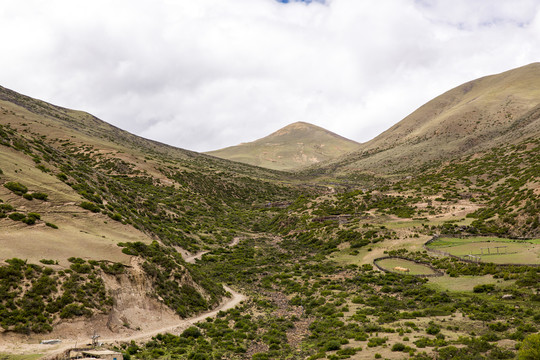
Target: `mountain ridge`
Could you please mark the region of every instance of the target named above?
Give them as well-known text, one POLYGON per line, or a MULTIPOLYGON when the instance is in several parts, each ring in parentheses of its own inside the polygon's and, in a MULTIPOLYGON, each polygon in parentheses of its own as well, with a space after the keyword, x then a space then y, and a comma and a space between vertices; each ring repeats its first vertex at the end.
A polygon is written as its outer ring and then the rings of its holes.
POLYGON ((449 159, 455 156, 482 151, 495 147, 502 143, 511 142, 516 143, 525 139, 540 136, 540 85, 540 63, 533 63, 522 67, 470 81, 456 87, 438 96, 420 107, 402 120, 371 140, 360 144, 359 149, 351 153, 312 167, 309 171, 328 173, 336 171, 345 173, 359 171, 382 171, 388 173, 410 169, 424 163, 449 159))

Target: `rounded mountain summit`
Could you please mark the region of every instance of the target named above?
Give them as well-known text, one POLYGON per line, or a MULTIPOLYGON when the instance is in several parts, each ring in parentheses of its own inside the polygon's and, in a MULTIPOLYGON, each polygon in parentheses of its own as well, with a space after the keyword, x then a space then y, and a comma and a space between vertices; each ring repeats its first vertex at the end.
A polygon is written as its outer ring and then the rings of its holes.
POLYGON ((360 144, 317 126, 304 122, 295 122, 265 137, 255 141, 208 152, 206 154, 221 158, 276 170, 293 171, 324 161, 333 159, 350 152, 357 150, 360 144))

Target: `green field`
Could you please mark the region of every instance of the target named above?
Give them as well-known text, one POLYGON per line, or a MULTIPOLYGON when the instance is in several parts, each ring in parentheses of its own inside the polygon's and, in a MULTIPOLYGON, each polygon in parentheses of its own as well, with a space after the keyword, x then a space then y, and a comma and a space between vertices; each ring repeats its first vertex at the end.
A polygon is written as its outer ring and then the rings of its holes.
POLYGON ((8 354, 0 353, 0 360, 34 360, 38 359, 42 357, 42 354, 38 354, 20 355, 8 354))
POLYGON ((394 259, 384 259, 376 261, 379 266, 391 272, 403 274, 414 275, 430 275, 435 274, 435 271, 428 266, 416 263, 415 262, 403 259, 394 259), (405 268, 409 270, 408 272, 399 271, 395 269, 396 267, 405 268))
POLYGON ((494 279, 492 275, 476 276, 469 276, 451 277, 447 275, 440 277, 434 277, 429 279, 429 286, 435 289, 443 291, 473 291, 474 287, 478 285, 495 284, 499 288, 504 288, 512 285, 515 281, 511 280, 507 281, 500 279, 494 279))
POLYGON ((528 240, 518 240, 490 237, 471 237, 462 239, 458 238, 441 238, 431 243, 426 246, 430 249, 443 251, 455 256, 466 258, 471 254, 483 262, 522 264, 540 264, 540 239, 528 240))

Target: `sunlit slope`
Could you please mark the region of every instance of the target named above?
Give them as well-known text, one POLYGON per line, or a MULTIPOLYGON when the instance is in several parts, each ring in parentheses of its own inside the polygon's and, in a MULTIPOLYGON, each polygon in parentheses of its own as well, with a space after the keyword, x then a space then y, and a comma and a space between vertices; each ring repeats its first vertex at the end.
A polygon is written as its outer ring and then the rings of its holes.
POLYGON ((0 220, 0 260, 15 257, 36 261, 45 258, 65 263, 68 257, 81 256, 87 259, 128 262, 129 257, 122 253, 116 243, 139 241, 147 243, 157 240, 194 251, 217 238, 225 243, 229 241, 215 225, 224 224, 223 232, 249 225, 248 220, 236 218, 249 212, 251 204, 273 201, 287 191, 276 185, 275 179, 284 177, 277 172, 236 163, 177 148, 135 136, 83 112, 63 108, 19 94, 0 86, 0 200, 12 207, 0 220), (46 200, 26 199, 1 186, 10 182, 18 182, 28 188, 28 193, 37 192, 48 194, 46 200), (11 212, 25 213, 39 213, 42 218, 32 225, 10 219, 11 212), (84 201, 96 206, 93 212, 80 206, 84 201), (216 233, 206 234, 206 228, 215 229, 216 233), (58 229, 46 226, 47 222, 56 225, 58 229), (234 219, 228 213, 236 213, 234 219))
POLYGON ((327 165, 326 170, 346 171, 367 170, 389 173, 398 170, 413 169, 419 164, 435 160, 449 159, 464 154, 473 153, 495 147, 501 144, 514 143, 530 138, 539 137, 540 131, 540 63, 534 63, 529 65, 495 75, 484 77, 461 85, 439 96, 421 107, 401 121, 370 141, 360 145, 359 150, 327 165))
POLYGON ((259 140, 209 152, 207 154, 226 159, 271 169, 291 171, 334 158, 355 150, 359 147, 359 144, 322 128, 305 122, 295 122, 259 140))

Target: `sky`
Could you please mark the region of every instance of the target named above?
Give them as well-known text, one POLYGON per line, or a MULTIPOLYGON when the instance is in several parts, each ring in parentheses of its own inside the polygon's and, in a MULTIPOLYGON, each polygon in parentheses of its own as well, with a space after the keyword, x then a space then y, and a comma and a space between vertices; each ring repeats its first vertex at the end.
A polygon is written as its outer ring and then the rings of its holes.
POLYGON ((470 80, 540 61, 540 0, 303 0, 91 0, 0 0, 0 86, 61 106, 86 111, 107 122, 141 136, 190 150, 207 151, 255 140, 296 121, 309 122, 360 142, 368 141, 405 117, 421 105, 448 90, 470 80))

